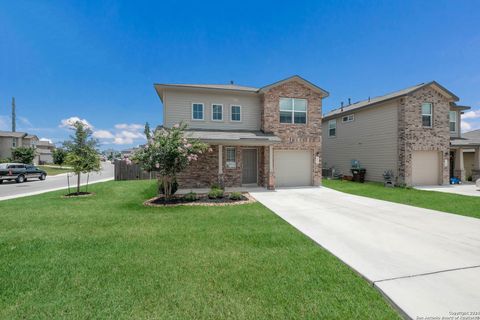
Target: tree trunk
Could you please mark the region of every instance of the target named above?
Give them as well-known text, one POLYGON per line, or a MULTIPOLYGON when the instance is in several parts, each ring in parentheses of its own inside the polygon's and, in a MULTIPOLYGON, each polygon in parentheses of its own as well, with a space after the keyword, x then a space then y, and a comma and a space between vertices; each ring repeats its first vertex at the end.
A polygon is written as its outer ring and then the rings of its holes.
POLYGON ((77 176, 77 194, 81 193, 80 192, 80 177, 81 173, 79 172, 77 176))

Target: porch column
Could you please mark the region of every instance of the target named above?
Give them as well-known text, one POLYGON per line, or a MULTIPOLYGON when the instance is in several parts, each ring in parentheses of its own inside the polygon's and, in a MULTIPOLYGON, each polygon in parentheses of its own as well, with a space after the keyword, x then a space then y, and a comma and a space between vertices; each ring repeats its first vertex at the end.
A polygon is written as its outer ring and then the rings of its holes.
POLYGON ((223 187, 224 189, 224 183, 223 164, 223 145, 218 145, 218 183, 222 189, 223 187))
POLYGON ((268 183, 267 188, 271 190, 275 189, 275 177, 273 159, 273 146, 270 145, 269 148, 269 164, 268 183))
POLYGON ((455 168, 454 173, 455 177, 459 178, 461 181, 465 181, 464 159, 463 154, 463 149, 461 148, 457 148, 455 152, 455 168))
POLYGON ((480 147, 476 147, 475 149, 474 160, 474 165, 472 171, 472 179, 474 183, 477 179, 480 179, 480 147))

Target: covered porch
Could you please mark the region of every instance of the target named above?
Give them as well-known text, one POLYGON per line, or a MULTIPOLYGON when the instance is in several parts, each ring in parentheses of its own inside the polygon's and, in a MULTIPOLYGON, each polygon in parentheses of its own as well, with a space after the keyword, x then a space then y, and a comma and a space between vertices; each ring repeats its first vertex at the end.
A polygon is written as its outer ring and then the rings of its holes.
POLYGON ((258 131, 231 131, 199 130, 188 130, 185 136, 199 140, 210 145, 212 151, 201 156, 198 160, 191 163, 188 168, 177 177, 180 189, 207 189, 216 184, 225 188, 249 188, 262 187, 271 189, 275 188, 273 162, 273 146, 281 142, 280 138, 272 134, 268 134, 258 131))
POLYGON ((458 178, 463 182, 468 181, 475 181, 480 178, 480 141, 476 141, 467 139, 456 139, 451 141, 450 160, 450 176, 458 178))

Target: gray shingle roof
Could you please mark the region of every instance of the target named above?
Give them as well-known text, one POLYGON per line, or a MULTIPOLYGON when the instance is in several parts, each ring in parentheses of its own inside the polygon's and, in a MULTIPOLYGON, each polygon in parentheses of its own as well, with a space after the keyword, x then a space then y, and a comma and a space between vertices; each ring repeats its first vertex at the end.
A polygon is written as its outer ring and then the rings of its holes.
POLYGON ((472 147, 476 146, 480 146, 480 129, 476 130, 475 130, 468 132, 462 134, 462 138, 456 139, 452 139, 451 141, 451 145, 454 146, 472 146, 472 147))
POLYGON ((0 131, 0 136, 5 137, 14 137, 19 138, 23 137, 27 135, 28 134, 24 132, 20 132, 4 131, 0 131))
POLYGON ((458 97, 436 82, 432 80, 431 82, 418 84, 407 88, 384 95, 353 103, 349 105, 342 108, 335 109, 324 115, 324 118, 326 118, 354 111, 377 103, 386 101, 404 96, 413 92, 423 87, 433 85, 437 87, 443 91, 447 94, 453 96, 454 100, 458 100, 458 97))
POLYGON ((215 130, 188 130, 184 133, 186 137, 200 140, 205 142, 218 143, 223 143, 227 144, 229 143, 236 144, 247 143, 250 145, 254 145, 256 144, 261 145, 277 143, 281 142, 281 139, 279 137, 272 134, 267 134, 260 131, 237 131, 215 130))

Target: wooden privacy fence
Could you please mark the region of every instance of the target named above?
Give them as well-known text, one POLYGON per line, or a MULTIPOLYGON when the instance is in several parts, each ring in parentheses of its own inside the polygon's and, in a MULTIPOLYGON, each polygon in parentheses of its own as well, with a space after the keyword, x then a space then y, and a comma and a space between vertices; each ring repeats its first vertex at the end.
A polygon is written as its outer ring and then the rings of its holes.
POLYGON ((157 175, 153 172, 149 172, 142 170, 140 166, 136 164, 132 163, 128 164, 125 160, 114 160, 114 176, 115 180, 142 180, 155 179, 157 175))

